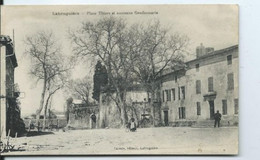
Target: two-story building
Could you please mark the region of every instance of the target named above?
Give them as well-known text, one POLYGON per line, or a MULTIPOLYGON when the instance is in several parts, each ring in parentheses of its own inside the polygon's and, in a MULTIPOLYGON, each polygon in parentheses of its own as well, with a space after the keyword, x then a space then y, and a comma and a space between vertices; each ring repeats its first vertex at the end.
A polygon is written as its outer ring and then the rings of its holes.
POLYGON ((167 70, 164 72, 161 78, 162 83, 161 86, 161 98, 162 102, 161 109, 162 120, 165 125, 174 125, 182 123, 187 125, 191 125, 195 122, 214 119, 214 114, 218 110, 222 115, 223 125, 234 125, 238 124, 238 95, 239 97, 238 82, 239 76, 238 67, 239 63, 238 58, 238 45, 236 45, 216 51, 212 48, 206 48, 202 45, 196 48, 196 59, 186 62, 185 66, 171 71, 167 70))

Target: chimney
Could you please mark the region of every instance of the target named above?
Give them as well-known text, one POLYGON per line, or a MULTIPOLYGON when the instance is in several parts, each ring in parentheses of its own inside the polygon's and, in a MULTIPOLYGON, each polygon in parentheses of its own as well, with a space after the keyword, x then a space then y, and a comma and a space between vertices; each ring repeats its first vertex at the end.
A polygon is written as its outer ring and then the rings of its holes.
POLYGON ((196 47, 196 58, 198 58, 205 55, 214 51, 214 48, 213 47, 209 47, 205 48, 203 45, 203 43, 201 43, 200 46, 196 47))
POLYGON ((207 47, 206 50, 206 54, 214 51, 214 48, 212 47, 207 47))
POLYGON ((196 49, 196 56, 197 58, 201 56, 205 55, 205 46, 204 48, 203 43, 201 43, 200 46, 199 45, 196 49))

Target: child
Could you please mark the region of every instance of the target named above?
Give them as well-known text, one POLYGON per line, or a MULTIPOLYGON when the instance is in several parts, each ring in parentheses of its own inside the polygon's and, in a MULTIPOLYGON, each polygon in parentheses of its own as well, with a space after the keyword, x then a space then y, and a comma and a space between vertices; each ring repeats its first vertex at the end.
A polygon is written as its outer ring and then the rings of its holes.
POLYGON ((135 132, 136 130, 136 126, 135 119, 133 118, 131 118, 130 126, 130 130, 131 132, 135 132))

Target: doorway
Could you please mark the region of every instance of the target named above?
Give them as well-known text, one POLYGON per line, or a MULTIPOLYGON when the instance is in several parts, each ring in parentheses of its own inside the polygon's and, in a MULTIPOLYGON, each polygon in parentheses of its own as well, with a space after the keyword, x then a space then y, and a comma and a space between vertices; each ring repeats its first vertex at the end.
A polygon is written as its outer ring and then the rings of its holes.
POLYGON ((209 101, 210 111, 210 119, 214 119, 215 110, 214 105, 214 101, 212 100, 209 101))
POLYGON ((169 126, 168 117, 168 111, 164 111, 164 122, 165 126, 169 126))

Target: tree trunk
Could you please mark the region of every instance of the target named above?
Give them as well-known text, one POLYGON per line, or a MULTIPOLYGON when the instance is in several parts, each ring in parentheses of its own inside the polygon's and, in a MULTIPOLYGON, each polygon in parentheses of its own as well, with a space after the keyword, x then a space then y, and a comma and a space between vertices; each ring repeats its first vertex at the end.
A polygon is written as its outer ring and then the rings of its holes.
POLYGON ((46 80, 44 80, 42 92, 41 97, 40 106, 38 110, 36 112, 36 124, 38 125, 39 124, 40 114, 43 108, 44 104, 45 95, 46 89, 46 80))
POLYGON ((43 128, 44 131, 46 124, 46 122, 47 110, 50 98, 51 98, 52 94, 50 94, 47 99, 44 107, 44 115, 43 128))
POLYGON ((124 128, 127 121, 127 117, 126 119, 127 115, 126 112, 125 101, 126 91, 123 91, 123 93, 119 91, 119 97, 118 95, 119 105, 121 109, 121 114, 120 112, 121 116, 120 114, 121 120, 121 127, 122 127, 124 128))
MULTIPOLYGON (((156 107, 157 107, 154 102, 155 102, 156 98, 155 100, 155 91, 151 91, 151 104, 152 108, 153 122, 153 126, 155 126, 156 116, 156 107)), ((157 108, 158 116, 159 116, 158 119, 158 123, 161 123, 161 112, 160 105, 158 109, 157 108)))
POLYGON ((150 101, 152 108, 153 124, 154 127, 155 125, 155 118, 156 120, 155 115, 156 117, 155 111, 154 98, 154 93, 151 93, 151 101, 150 101))
POLYGON ((42 130, 44 131, 45 129, 46 123, 47 109, 45 106, 44 111, 44 117, 42 130))

